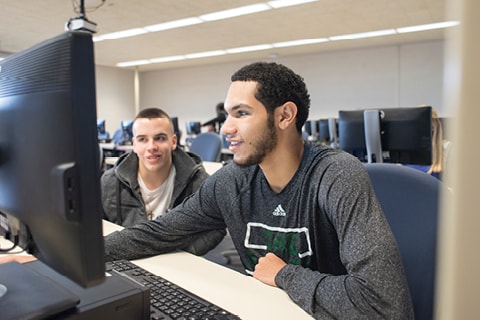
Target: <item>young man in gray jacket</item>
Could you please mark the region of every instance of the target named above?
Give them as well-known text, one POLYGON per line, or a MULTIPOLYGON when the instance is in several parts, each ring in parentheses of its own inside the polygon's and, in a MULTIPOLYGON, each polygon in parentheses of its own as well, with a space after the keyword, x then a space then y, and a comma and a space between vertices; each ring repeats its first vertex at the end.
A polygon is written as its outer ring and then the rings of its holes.
POLYGON ((413 310, 404 272, 397 245, 363 166, 356 158, 342 151, 306 144, 302 138, 301 129, 308 117, 310 98, 303 79, 285 66, 274 63, 253 63, 242 68, 233 75, 225 103, 228 116, 222 128, 234 157, 234 162, 224 167, 208 178, 193 196, 158 219, 113 233, 105 238, 106 259, 134 259, 184 248, 207 232, 227 227, 246 271, 263 283, 282 288, 294 302, 317 319, 413 319, 413 310))
POLYGON ((132 226, 141 222, 154 219, 180 203, 199 188, 208 175, 199 156, 184 151, 179 148, 171 119, 163 110, 156 108, 142 109, 135 118, 132 126, 133 136, 133 151, 122 155, 113 167, 105 172, 101 177, 102 199, 105 219, 123 226, 132 226))

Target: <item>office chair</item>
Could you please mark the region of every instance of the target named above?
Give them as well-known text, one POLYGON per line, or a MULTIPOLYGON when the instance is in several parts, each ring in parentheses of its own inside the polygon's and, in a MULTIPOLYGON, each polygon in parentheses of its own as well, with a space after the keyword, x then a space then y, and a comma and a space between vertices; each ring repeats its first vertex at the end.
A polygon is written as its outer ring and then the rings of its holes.
POLYGON ((410 293, 412 299, 416 320, 433 319, 436 261, 437 228, 440 194, 447 195, 448 191, 443 192, 444 187, 441 181, 424 172, 396 164, 380 163, 370 163, 365 165, 377 197, 397 241, 405 270, 410 293))
POLYGON ((223 140, 219 134, 212 132, 205 132, 197 135, 190 145, 189 151, 196 154, 200 156, 203 161, 219 162, 221 158, 221 152, 223 144, 223 140))

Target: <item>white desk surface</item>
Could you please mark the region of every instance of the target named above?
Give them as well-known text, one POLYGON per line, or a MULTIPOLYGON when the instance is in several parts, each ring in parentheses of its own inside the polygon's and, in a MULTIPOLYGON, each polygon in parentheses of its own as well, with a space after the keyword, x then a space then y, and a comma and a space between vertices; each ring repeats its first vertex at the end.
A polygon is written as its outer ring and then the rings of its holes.
POLYGON ((115 143, 111 142, 109 143, 99 143, 100 147, 105 150, 114 150, 125 151, 129 151, 133 149, 133 146, 131 145, 116 145, 115 143))
MULTIPOLYGON (((241 319, 252 320, 264 319, 289 320, 311 319, 313 318, 294 303, 283 290, 264 284, 250 276, 245 275, 197 256, 184 252, 176 252, 133 261, 134 263, 151 272, 157 274, 219 306, 235 314, 239 315, 241 319)), ((105 234, 121 229, 121 227, 105 221, 103 225, 105 234)))

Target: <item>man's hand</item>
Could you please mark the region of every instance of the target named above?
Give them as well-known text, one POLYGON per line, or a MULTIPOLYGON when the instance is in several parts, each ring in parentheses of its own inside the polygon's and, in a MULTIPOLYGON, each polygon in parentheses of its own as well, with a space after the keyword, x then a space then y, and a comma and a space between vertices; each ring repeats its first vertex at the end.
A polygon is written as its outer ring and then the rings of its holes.
POLYGON ((3 263, 12 262, 25 263, 33 261, 37 260, 36 259, 34 256, 30 255, 4 255, 6 256, 0 255, 0 264, 3 263))
POLYGON ((266 284, 276 287, 275 278, 277 274, 286 264, 284 261, 272 253, 267 253, 264 257, 260 257, 254 271, 253 276, 255 278, 266 284))

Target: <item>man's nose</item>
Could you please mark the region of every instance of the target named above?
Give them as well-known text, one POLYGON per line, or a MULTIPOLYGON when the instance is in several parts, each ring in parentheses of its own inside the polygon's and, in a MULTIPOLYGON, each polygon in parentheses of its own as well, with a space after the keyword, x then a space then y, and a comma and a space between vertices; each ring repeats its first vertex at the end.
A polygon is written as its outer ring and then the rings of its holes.
POLYGON ((228 115, 223 123, 222 127, 220 129, 220 133, 224 135, 228 135, 233 133, 234 131, 234 129, 231 117, 228 117, 228 115))

